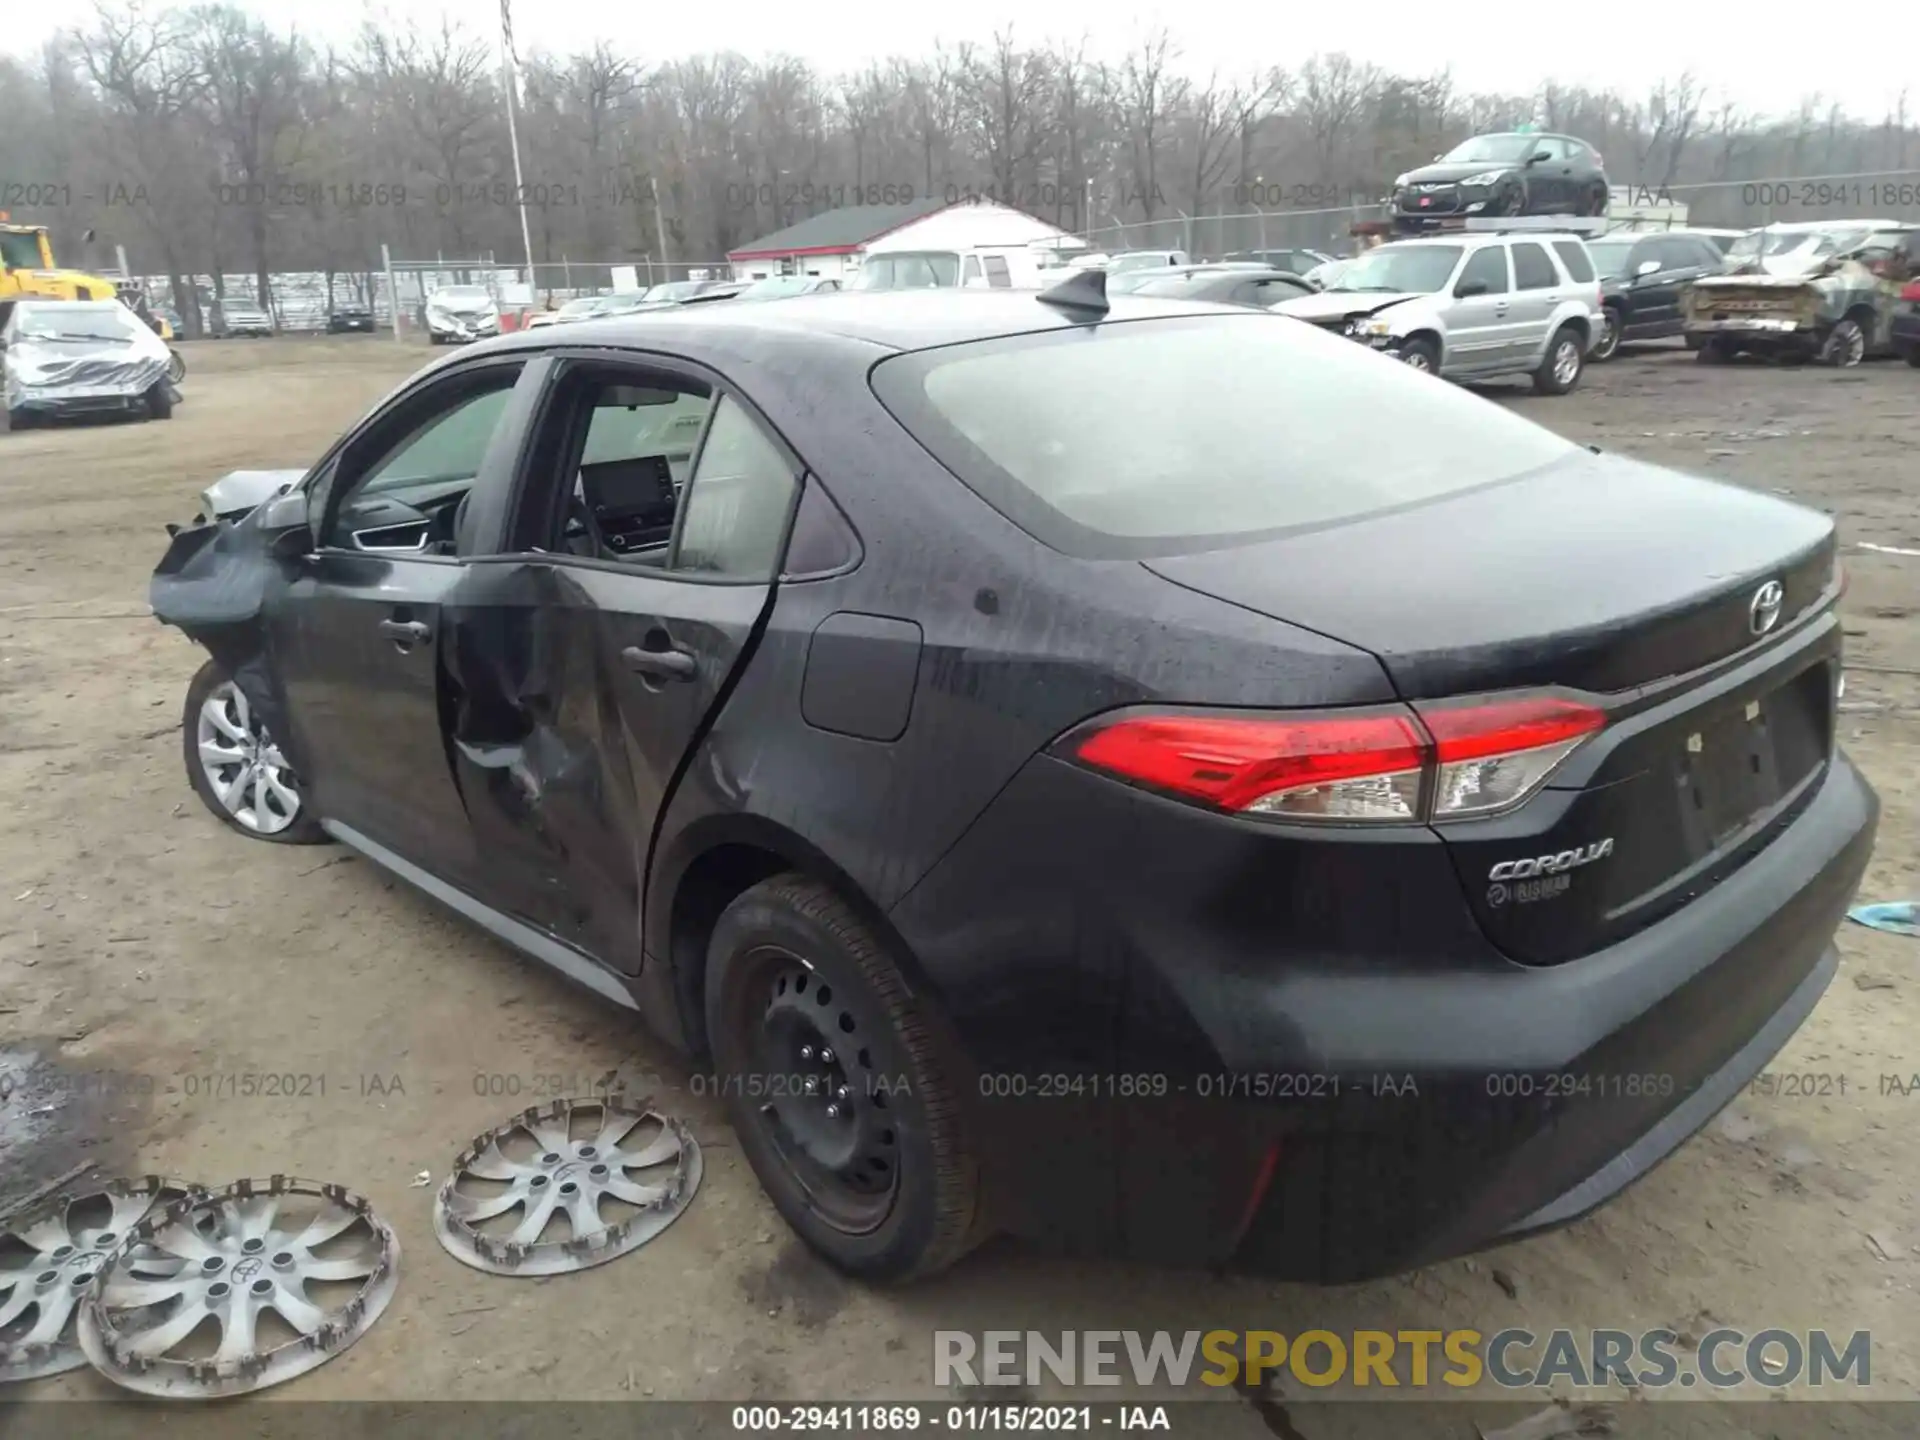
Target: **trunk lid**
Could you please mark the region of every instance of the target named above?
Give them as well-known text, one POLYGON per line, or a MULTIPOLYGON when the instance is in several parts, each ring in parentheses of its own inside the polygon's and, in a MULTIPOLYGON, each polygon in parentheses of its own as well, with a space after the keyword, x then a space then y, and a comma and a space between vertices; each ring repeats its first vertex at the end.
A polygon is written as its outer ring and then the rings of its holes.
POLYGON ((1514 690, 1574 690, 1608 711, 1609 726, 1574 752, 1538 794, 1507 815, 1437 824, 1482 927, 1515 960, 1552 964, 1602 947, 1684 904, 1767 843, 1811 791, 1831 752, 1839 650, 1832 522, 1795 504, 1621 458, 1583 455, 1522 477, 1387 513, 1226 550, 1142 561, 1164 579, 1370 650, 1411 703, 1514 690))

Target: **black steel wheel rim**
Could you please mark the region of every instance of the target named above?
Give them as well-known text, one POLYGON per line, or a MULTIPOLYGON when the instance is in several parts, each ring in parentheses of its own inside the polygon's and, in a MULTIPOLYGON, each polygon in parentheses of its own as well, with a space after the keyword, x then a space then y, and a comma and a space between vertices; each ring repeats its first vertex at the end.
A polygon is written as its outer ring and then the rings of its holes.
POLYGON ((801 1189, 817 1216, 847 1235, 871 1234, 890 1216, 899 1190, 898 1089, 876 1065, 875 1038, 829 983, 795 954, 776 946, 764 946, 742 957, 742 975, 726 1012, 733 1053, 743 1061, 741 1076, 730 1077, 759 1131, 801 1189))

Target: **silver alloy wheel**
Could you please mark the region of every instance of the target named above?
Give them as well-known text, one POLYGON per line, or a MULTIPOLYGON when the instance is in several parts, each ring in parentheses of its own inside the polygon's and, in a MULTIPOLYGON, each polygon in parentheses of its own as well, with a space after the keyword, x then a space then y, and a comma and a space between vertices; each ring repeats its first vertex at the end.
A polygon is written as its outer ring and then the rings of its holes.
POLYGON ((1571 339, 1565 339, 1556 347, 1553 370, 1553 374, 1557 383, 1563 386, 1570 385, 1578 375, 1580 359, 1578 345, 1571 339))
POLYGON ((1839 368, 1850 368, 1863 362, 1867 342, 1864 332, 1857 322, 1846 318, 1836 325, 1827 342, 1827 362, 1839 368))
POLYGON ((278 834, 299 819, 301 803, 296 781, 280 749, 254 717, 242 691, 229 679, 209 693, 197 716, 196 745, 202 767, 211 790, 228 814, 243 827, 262 834, 278 834))
POLYGON ((1603 358, 1610 356, 1618 344, 1618 327, 1613 309, 1603 309, 1601 321, 1601 333, 1593 348, 1593 352, 1596 357, 1603 358))
POLYGON ((1404 363, 1418 371, 1431 373, 1432 367, 1426 354, 1418 349, 1410 349, 1403 352, 1400 357, 1404 363))

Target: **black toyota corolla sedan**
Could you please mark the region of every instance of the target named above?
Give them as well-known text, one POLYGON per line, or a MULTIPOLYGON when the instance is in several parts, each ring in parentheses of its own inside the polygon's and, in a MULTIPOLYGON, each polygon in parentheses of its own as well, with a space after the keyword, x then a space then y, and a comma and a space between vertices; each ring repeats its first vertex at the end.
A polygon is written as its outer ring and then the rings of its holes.
POLYGON ((210 651, 185 705, 185 765, 213 813, 261 839, 340 841, 709 1061, 747 1158, 792 1227, 846 1272, 889 1280, 937 1270, 995 1231, 1073 1250, 1337 1282, 1407 1268, 1578 1218, 1669 1155, 1750 1080, 1810 1013, 1836 969, 1833 933, 1869 858, 1878 801, 1834 741, 1842 646, 1833 524, 1796 504, 1579 447, 1491 403, 1275 314, 1101 294, 1086 276, 1048 296, 1000 291, 849 293, 589 321, 484 342, 421 371, 300 477, 231 477, 209 493, 209 521, 178 532, 151 588, 156 613, 210 651))

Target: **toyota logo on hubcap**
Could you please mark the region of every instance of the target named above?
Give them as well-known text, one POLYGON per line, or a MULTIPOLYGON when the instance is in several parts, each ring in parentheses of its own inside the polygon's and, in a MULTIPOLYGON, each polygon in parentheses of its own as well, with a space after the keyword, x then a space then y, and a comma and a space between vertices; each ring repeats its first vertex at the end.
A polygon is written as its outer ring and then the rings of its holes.
POLYGON ((1778 581, 1770 581, 1757 590, 1750 603, 1749 620, 1751 633, 1760 637, 1768 633, 1778 623, 1784 600, 1784 589, 1778 581))

